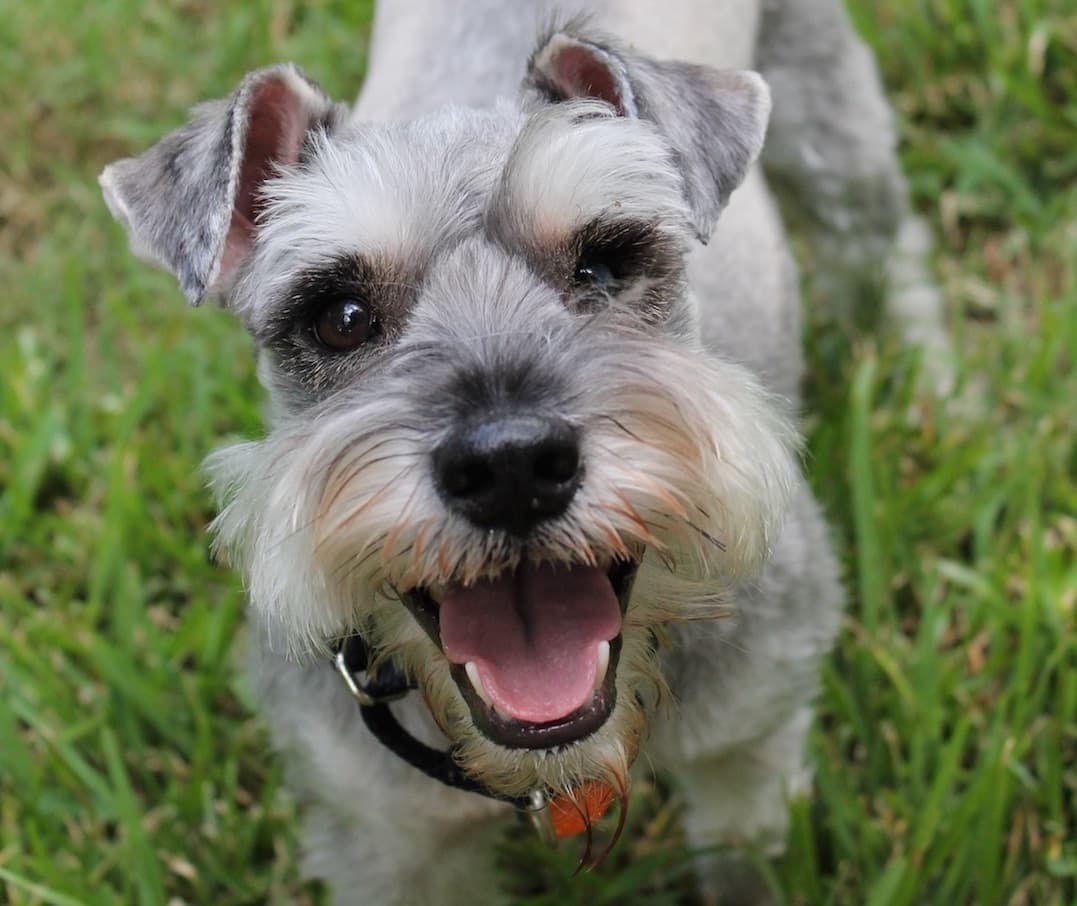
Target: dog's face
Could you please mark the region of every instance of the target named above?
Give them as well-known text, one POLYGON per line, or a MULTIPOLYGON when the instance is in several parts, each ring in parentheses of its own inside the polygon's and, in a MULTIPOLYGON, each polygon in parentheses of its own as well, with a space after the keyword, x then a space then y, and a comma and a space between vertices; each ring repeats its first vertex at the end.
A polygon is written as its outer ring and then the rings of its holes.
POLYGON ((290 66, 261 71, 142 157, 113 164, 102 179, 111 207, 130 229, 135 247, 175 272, 192 301, 216 294, 241 317, 255 339, 273 408, 269 437, 217 453, 210 466, 227 503, 215 526, 220 544, 245 573, 256 621, 271 645, 308 658, 355 629, 412 675, 466 769, 493 789, 516 796, 543 785, 560 791, 592 778, 623 788, 660 683, 656 653, 663 623, 718 615, 723 588, 760 567, 792 477, 791 434, 777 409, 743 370, 704 353, 696 343, 694 303, 685 284, 684 257, 692 241, 706 236, 761 145, 768 103, 758 78, 646 60, 561 32, 540 44, 519 99, 490 111, 450 110, 410 123, 356 124, 290 66))

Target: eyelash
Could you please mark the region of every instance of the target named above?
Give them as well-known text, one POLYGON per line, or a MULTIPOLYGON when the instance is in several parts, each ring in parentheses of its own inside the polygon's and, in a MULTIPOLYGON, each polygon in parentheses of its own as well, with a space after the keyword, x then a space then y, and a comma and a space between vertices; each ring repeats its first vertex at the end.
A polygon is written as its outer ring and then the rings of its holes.
POLYGON ((575 286, 582 289, 590 287, 614 287, 625 282, 646 275, 661 263, 660 251, 656 246, 658 239, 654 229, 648 226, 641 229, 634 225, 619 226, 613 225, 592 225, 581 231, 576 238, 574 267, 572 281, 575 286), (594 275, 604 272, 609 274, 608 279, 596 279, 594 275))

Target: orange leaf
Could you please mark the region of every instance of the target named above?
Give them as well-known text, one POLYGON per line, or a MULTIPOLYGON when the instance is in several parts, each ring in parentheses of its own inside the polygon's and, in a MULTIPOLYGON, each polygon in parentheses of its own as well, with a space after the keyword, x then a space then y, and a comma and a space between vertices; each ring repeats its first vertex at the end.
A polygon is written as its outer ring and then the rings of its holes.
POLYGON ((551 820, 555 834, 558 838, 576 835, 586 830, 587 826, 597 821, 610 809, 614 796, 614 790, 606 784, 595 781, 589 781, 580 785, 574 792, 573 796, 561 796, 551 801, 549 807, 551 820))

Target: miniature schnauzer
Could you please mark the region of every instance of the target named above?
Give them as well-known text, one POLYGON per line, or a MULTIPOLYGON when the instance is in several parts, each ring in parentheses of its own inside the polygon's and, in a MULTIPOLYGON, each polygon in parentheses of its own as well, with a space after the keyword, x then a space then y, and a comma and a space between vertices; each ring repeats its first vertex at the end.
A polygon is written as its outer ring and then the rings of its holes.
POLYGON ((809 779, 804 750, 819 667, 838 630, 842 595, 825 525, 799 468, 794 415, 801 369, 798 281, 777 209, 756 159, 787 186, 809 220, 814 269, 840 292, 887 268, 897 275, 889 295, 910 333, 936 331, 935 297, 923 273, 924 236, 909 215, 890 116, 871 59, 837 0, 607 0, 562 2, 558 11, 495 0, 383 0, 378 7, 367 83, 354 110, 331 101, 294 65, 251 72, 229 98, 196 108, 191 121, 139 157, 112 163, 100 181, 136 252, 172 271, 192 304, 216 298, 250 330, 271 402, 268 437, 215 453, 208 465, 222 499, 216 543, 244 575, 250 595, 251 680, 308 808, 304 845, 307 872, 330 883, 336 903, 486 904, 499 901, 493 849, 514 802, 539 809, 569 802, 588 829, 610 795, 624 806, 634 761, 669 772, 682 799, 705 897, 743 899, 754 882, 712 843, 745 840, 777 853, 787 830, 787 800, 804 792, 809 779), (381 722, 363 721, 330 653, 357 638, 364 652, 351 687, 381 722), (387 676, 418 690, 389 708, 372 688, 387 676), (440 751, 446 766, 415 768, 440 751))

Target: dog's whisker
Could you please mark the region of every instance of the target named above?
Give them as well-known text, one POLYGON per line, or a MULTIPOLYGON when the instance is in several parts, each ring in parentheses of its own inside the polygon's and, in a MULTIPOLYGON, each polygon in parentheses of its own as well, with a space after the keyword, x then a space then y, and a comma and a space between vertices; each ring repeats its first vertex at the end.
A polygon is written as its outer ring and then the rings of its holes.
POLYGON ((657 550, 655 554, 659 561, 670 575, 677 573, 677 564, 676 559, 672 551, 668 550, 657 550))
POLYGON ((439 578, 443 581, 447 581, 450 576, 449 563, 448 544, 446 540, 442 539, 438 545, 437 552, 437 562, 439 570, 439 578))
POLYGON ((574 794, 567 799, 568 803, 575 809, 584 828, 585 835, 585 845, 572 876, 591 868, 591 858, 593 843, 593 824, 590 816, 583 806, 579 804, 574 794))
POLYGON ((399 452, 372 458, 361 458, 355 466, 344 478, 334 478, 331 474, 326 485, 331 486, 335 485, 336 489, 331 498, 320 507, 319 518, 334 508, 342 494, 357 481, 360 476, 369 469, 372 469, 386 462, 391 462, 398 459, 417 459, 420 454, 413 452, 399 452))
POLYGON ((631 431, 624 425, 623 421, 617 418, 613 415, 607 412, 602 412, 597 417, 602 420, 608 421, 615 425, 620 431, 634 441, 642 445, 645 443, 637 434, 631 431))
POLYGON ((387 533, 381 555, 383 566, 393 558, 393 550, 401 532, 407 527, 411 519, 411 510, 415 497, 419 491, 419 486, 416 482, 407 498, 396 521, 387 533))
POLYGON ((415 574, 420 574, 420 561, 425 548, 426 538, 432 524, 432 519, 425 519, 420 522, 416 528, 414 539, 412 546, 412 569, 415 574))
POLYGON ((325 476, 327 481, 338 474, 348 460, 359 462, 368 461, 381 449, 392 444, 402 445, 408 443, 408 434, 412 435, 412 440, 421 440, 421 433, 406 430, 396 425, 392 432, 388 432, 379 437, 372 438, 364 431, 340 444, 340 448, 330 461, 320 468, 319 472, 325 476))
POLYGON ((703 528, 686 519, 682 521, 686 526, 694 531, 707 542, 721 552, 725 552, 727 549, 726 545, 719 539, 703 528))
POLYGON ((639 470, 633 470, 633 479, 637 485, 646 488, 650 494, 662 502, 669 510, 671 515, 687 520, 687 511, 684 506, 669 489, 639 470))
POLYGON ((593 869, 597 870, 603 865, 622 835, 626 822, 629 804, 629 796, 627 783, 620 783, 617 790, 618 806, 618 818, 614 829, 602 852, 594 862, 593 869))
POLYGON ((364 515, 371 507, 380 502, 400 483, 405 479, 407 475, 416 469, 416 464, 412 464, 399 471, 395 476, 384 482, 382 486, 336 522, 332 527, 332 532, 337 533, 346 529, 364 515))
POLYGON ((380 543, 384 535, 378 535, 371 538, 360 548, 353 553, 350 558, 343 561, 334 574, 334 578, 341 582, 350 581, 357 572, 363 568, 374 558, 379 556, 380 550, 380 543))
MULTIPOLYGON (((612 524, 607 519, 592 516, 600 532, 603 534, 615 556, 620 559, 627 559, 628 555, 628 550, 623 540, 612 524)), ((601 506, 593 505, 589 507, 591 513, 601 513, 601 506)))
MULTIPOLYGON (((321 510, 309 519, 299 523, 278 539, 267 546, 267 550, 274 553, 289 542, 311 529, 325 518, 332 506, 326 506, 323 511, 321 510)), ((379 458, 378 462, 386 462, 396 458, 404 458, 413 457, 419 454, 401 453, 379 458)), ((359 476, 352 476, 352 480, 359 476)), ((342 485, 341 490, 347 485, 342 485)), ((332 503, 336 502, 335 498, 332 503)))
POLYGON ((638 537, 648 545, 658 550, 665 550, 667 545, 653 534, 647 522, 639 513, 624 493, 615 489, 614 494, 620 502, 620 507, 606 503, 602 505, 611 512, 616 512, 626 517, 633 523, 638 537))

